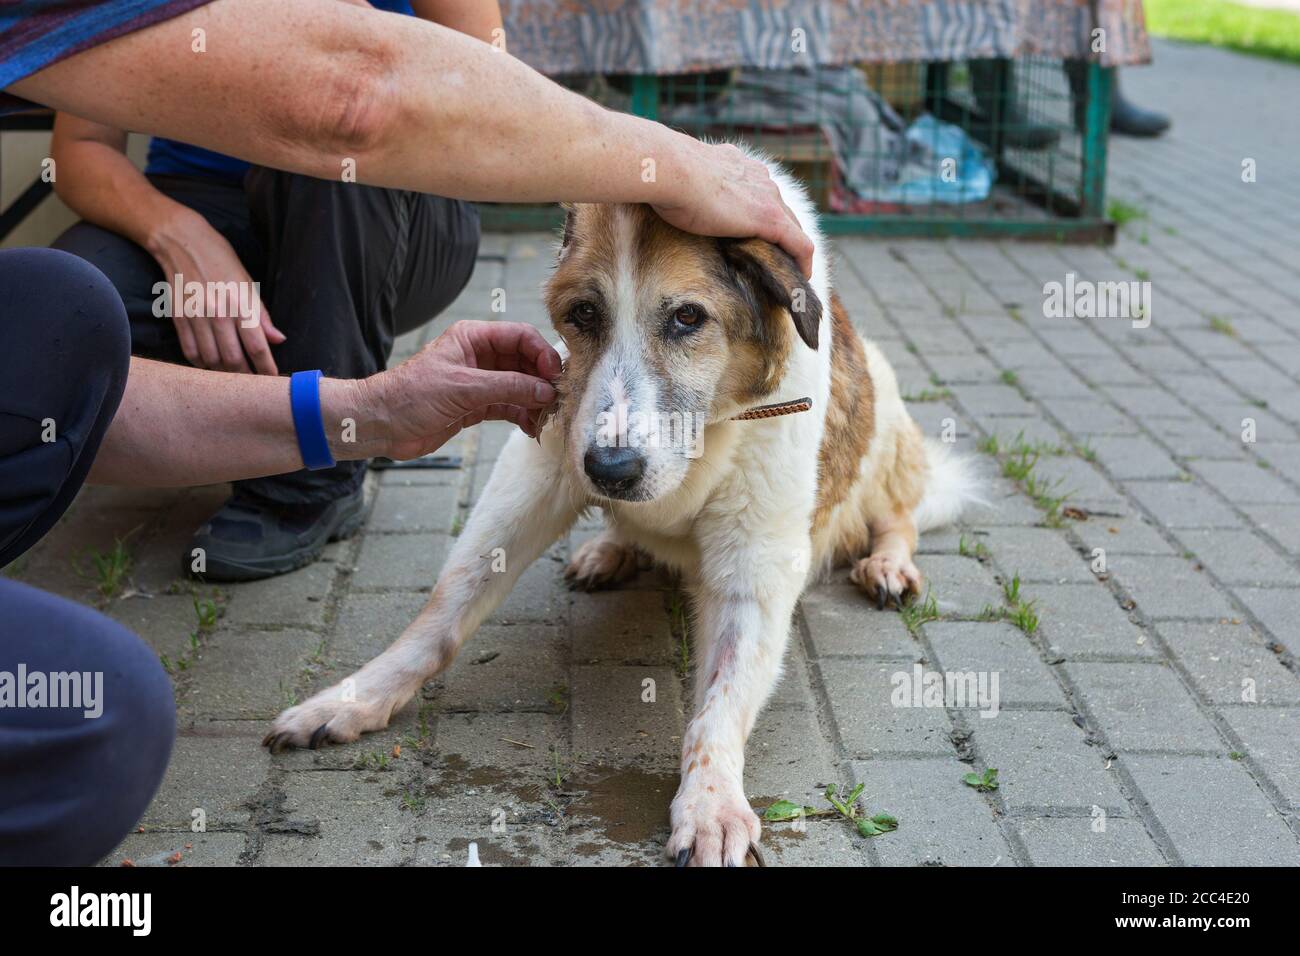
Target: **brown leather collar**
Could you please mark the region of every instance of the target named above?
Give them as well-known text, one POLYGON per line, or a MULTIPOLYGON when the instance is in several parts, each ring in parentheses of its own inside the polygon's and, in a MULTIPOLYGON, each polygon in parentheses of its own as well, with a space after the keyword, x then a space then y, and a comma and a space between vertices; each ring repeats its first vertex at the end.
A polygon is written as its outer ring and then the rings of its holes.
POLYGON ((812 409, 812 400, 809 396, 803 398, 754 407, 732 417, 732 420, 755 420, 808 411, 812 409))

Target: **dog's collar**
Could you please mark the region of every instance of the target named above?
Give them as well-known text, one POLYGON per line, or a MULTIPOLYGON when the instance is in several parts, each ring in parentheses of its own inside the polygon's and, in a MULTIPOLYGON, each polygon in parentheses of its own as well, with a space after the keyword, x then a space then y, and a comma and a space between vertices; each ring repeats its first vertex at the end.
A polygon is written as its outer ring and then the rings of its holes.
POLYGON ((812 409, 812 401, 811 396, 797 399, 754 407, 732 417, 735 421, 761 419, 808 411, 812 409))

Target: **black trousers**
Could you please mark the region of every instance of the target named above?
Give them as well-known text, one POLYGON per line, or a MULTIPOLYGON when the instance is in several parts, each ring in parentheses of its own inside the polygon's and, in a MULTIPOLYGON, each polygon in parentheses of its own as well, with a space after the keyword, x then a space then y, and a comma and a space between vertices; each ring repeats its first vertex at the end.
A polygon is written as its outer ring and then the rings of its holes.
MULTIPOLYGON (((121 625, 90 609, 0 576, 0 676, 11 692, 0 696, 0 865, 89 865, 104 856, 128 833, 150 802, 164 774, 174 737, 175 708, 171 686, 155 652, 121 625), (20 707, 13 688, 30 689, 34 674, 51 687, 57 675, 82 675, 98 686, 96 707, 85 697, 76 706, 65 696, 41 701, 26 692, 20 707)), ((121 299, 102 273, 74 256, 47 249, 0 250, 0 569, 30 547, 58 521, 80 489, 122 398, 130 359, 129 330, 121 299)))
MULTIPOLYGON (((330 377, 361 378, 385 368, 395 338, 424 324, 452 303, 471 277, 479 241, 478 211, 469 203, 416 193, 313 178, 254 166, 240 184, 194 177, 152 176, 150 181, 163 193, 201 214, 231 244, 260 290, 269 315, 288 340, 271 350, 281 374, 318 368, 330 377)), ((164 279, 156 260, 132 241, 84 221, 72 226, 53 246, 80 256, 101 269, 122 296, 130 324, 133 354, 176 363, 186 363, 171 318, 154 316, 154 284, 164 279)), ((344 462, 329 470, 297 472, 236 483, 238 488, 274 503, 316 505, 344 496, 360 486, 366 466, 361 462, 344 462)))

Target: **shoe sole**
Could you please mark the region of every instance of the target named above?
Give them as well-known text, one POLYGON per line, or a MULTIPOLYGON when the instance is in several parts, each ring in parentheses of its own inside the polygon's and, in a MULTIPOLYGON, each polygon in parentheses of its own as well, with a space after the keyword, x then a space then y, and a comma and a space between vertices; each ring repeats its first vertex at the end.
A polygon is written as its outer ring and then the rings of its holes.
POLYGON ((341 524, 329 535, 321 545, 303 548, 291 553, 262 561, 244 562, 235 562, 210 559, 204 573, 190 576, 206 582, 223 583, 238 583, 259 580, 280 575, 305 567, 318 559, 327 544, 349 539, 359 531, 364 523, 364 500, 352 512, 344 517, 341 524))

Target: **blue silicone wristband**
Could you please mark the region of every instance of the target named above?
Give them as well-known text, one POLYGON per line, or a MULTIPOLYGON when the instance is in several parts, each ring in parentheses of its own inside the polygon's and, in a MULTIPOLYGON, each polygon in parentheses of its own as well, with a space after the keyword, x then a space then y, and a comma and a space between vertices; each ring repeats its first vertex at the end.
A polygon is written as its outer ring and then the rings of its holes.
POLYGON ((335 463, 326 438, 320 399, 320 381, 322 374, 320 370, 295 372, 291 377, 290 394, 293 419, 300 453, 305 467, 311 470, 318 470, 333 467, 335 463))

